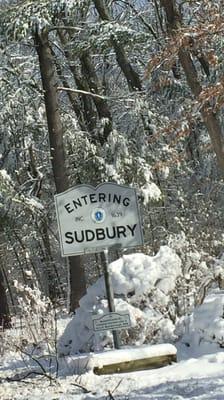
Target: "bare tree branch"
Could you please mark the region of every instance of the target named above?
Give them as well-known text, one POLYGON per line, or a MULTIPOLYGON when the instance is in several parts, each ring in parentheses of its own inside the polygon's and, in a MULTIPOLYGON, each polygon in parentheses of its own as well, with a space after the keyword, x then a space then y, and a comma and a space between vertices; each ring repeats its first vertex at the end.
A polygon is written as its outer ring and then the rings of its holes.
POLYGON ((93 97, 98 98, 105 100, 106 98, 107 97, 103 96, 90 92, 89 92, 82 90, 74 89, 66 87, 57 87, 58 92, 59 91, 63 91, 72 92, 79 94, 88 95, 93 97))

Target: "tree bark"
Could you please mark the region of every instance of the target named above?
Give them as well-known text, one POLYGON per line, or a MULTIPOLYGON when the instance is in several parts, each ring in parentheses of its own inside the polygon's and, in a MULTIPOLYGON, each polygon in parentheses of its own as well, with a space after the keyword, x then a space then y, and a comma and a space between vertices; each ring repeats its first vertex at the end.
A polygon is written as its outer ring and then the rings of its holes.
MULTIPOLYGON (((205 125, 208 131, 217 160, 218 165, 223 175, 224 173, 224 139, 223 134, 218 118, 217 114, 213 110, 208 101, 202 105, 201 110, 201 114, 205 125)), ((179 50, 178 54, 180 63, 185 73, 186 79, 192 93, 197 100, 202 91, 202 87, 199 80, 198 74, 193 62, 192 57, 190 50, 187 46, 182 45, 179 50)), ((174 37, 178 36, 178 31, 181 26, 181 16, 177 9, 175 0, 161 0, 161 4, 165 11, 167 20, 168 32, 174 37)))
MULTIPOLYGON (((51 50, 49 43, 47 30, 44 30, 40 33, 35 31, 35 40, 36 50, 38 55, 42 82, 43 87, 48 127, 52 166, 57 194, 64 191, 68 188, 68 179, 66 174, 65 157, 63 138, 63 128, 60 115, 57 88, 57 78, 51 50)), ((69 257, 70 276, 72 277, 70 292, 70 311, 74 311, 79 305, 79 300, 86 293, 85 275, 80 256, 69 257)))

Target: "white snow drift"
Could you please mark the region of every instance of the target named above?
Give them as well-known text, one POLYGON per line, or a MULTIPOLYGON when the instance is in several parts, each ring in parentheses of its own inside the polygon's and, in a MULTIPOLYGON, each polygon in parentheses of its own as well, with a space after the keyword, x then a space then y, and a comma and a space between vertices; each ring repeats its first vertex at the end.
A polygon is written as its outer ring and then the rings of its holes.
MULTIPOLYGON (((175 286, 176 280, 181 273, 181 260, 173 250, 167 246, 163 246, 157 254, 152 257, 139 253, 124 256, 116 261, 110 264, 110 270, 115 297, 115 306, 117 312, 125 311, 130 313, 132 328, 127 332, 122 331, 122 337, 126 344, 135 344, 140 345, 149 342, 153 330, 161 331, 161 341, 172 338, 174 327, 170 319, 154 309, 153 304, 161 305, 161 308, 166 307, 169 302, 169 296, 175 286)), ((104 279, 102 276, 93 286, 89 287, 87 294, 80 300, 80 307, 71 321, 68 325, 59 341, 59 351, 61 355, 75 354, 79 352, 87 352, 93 350, 99 350, 108 345, 111 346, 111 332, 106 332, 96 336, 93 331, 92 318, 92 314, 102 314, 108 311, 105 289, 104 279)))

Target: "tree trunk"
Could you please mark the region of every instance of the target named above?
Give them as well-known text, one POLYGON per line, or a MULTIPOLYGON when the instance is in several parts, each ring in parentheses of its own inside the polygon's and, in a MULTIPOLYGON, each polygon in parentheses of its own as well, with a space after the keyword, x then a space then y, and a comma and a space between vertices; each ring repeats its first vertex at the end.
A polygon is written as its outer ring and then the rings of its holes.
MULTIPOLYGON (((85 94, 81 94, 80 97, 82 99, 83 113, 85 121, 94 143, 99 142, 103 146, 111 132, 112 132, 113 126, 112 116, 107 102, 105 99, 95 96, 92 97, 85 94), (97 131, 97 114, 99 120, 104 123, 101 132, 97 131)), ((80 76, 77 70, 77 66, 74 65, 74 59, 72 53, 66 49, 67 41, 67 37, 65 32, 59 30, 58 35, 64 48, 64 54, 68 61, 70 70, 71 71, 78 90, 86 92, 91 92, 95 94, 102 95, 103 89, 96 72, 90 57, 88 53, 83 53, 79 56, 82 72, 82 76, 80 76)), ((69 35, 68 31, 67 35, 69 35)))
MULTIPOLYGON (((86 125, 82 110, 82 105, 77 94, 71 91, 66 91, 67 95, 69 99, 71 106, 76 115, 81 131, 85 132, 86 130, 88 133, 88 126, 86 126, 86 125)), ((63 74, 63 71, 58 61, 57 63, 56 56, 51 48, 52 54, 55 60, 55 64, 57 72, 57 74, 61 81, 63 86, 67 88, 70 88, 68 81, 63 74)))
POLYGON ((39 58, 40 69, 43 88, 44 90, 44 96, 49 135, 50 149, 52 167, 57 194, 64 191, 68 188, 68 179, 66 175, 65 158, 63 140, 63 130, 60 116, 58 100, 56 75, 51 52, 48 40, 48 31, 43 31, 41 35, 36 32, 35 38, 36 48, 39 58))
MULTIPOLYGON (((217 114, 213 112, 211 107, 207 101, 201 108, 201 114, 203 118, 204 123, 208 131, 212 144, 213 148, 215 152, 220 170, 224 173, 224 139, 223 134, 218 118, 217 114)), ((179 56, 180 62, 185 73, 188 84, 192 92, 196 98, 199 96, 202 91, 202 88, 198 79, 197 72, 195 68, 191 57, 189 51, 184 49, 179 49, 179 56)))
MULTIPOLYGON (((81 109, 87 130, 94 143, 96 142, 97 138, 97 128, 96 130, 97 122, 96 113, 94 108, 94 104, 92 99, 90 96, 82 95, 80 93, 79 97, 80 101, 81 109)), ((70 39, 69 37, 69 33, 66 34, 63 30, 58 30, 58 35, 62 45, 63 45, 64 54, 68 62, 68 66, 73 76, 77 89, 88 92, 90 91, 88 84, 84 76, 79 76, 76 65, 74 65, 74 61, 72 53, 66 48, 70 39)))
POLYGON ((4 283, 4 279, 2 271, 0 266, 0 327, 4 328, 2 329, 10 328, 11 326, 11 321, 8 304, 5 287, 4 283))
MULTIPOLYGON (((61 292, 61 287, 60 280, 56 265, 52 256, 51 245, 49 238, 48 229, 48 225, 47 218, 43 217, 41 225, 37 224, 41 235, 44 247, 43 256, 43 260, 45 263, 45 268, 47 280, 46 284, 47 290, 47 295, 54 305, 56 302, 61 292)), ((32 144, 30 144, 29 149, 30 163, 29 161, 30 171, 32 176, 35 180, 35 184, 31 193, 38 198, 41 198, 42 176, 39 175, 39 172, 36 166, 36 162, 32 144)))
MULTIPOLYGON (((68 179, 66 174, 65 157, 63 139, 63 129, 59 110, 59 106, 57 90, 57 79, 51 49, 49 43, 47 30, 44 30, 40 33, 35 31, 35 41, 36 49, 39 59, 40 70, 43 87, 49 135, 51 161, 57 194, 64 191, 68 188, 68 179)), ((79 305, 79 301, 86 291, 84 269, 82 265, 80 256, 69 257, 70 276, 72 277, 70 292, 70 311, 74 311, 79 305)))
MULTIPOLYGON (((112 116, 106 100, 94 96, 93 98, 97 111, 100 121, 104 120, 103 125, 102 133, 98 134, 98 136, 101 146, 106 142, 108 137, 112 131, 113 127, 112 120, 112 116)), ((102 88, 97 76, 94 66, 88 54, 87 53, 80 55, 80 63, 81 61, 83 75, 87 81, 91 92, 98 94, 102 94, 102 88)))
POLYGON ((44 249, 43 261, 44 261, 46 268, 46 276, 48 281, 48 285, 47 287, 48 291, 48 295, 53 304, 57 304, 58 299, 62 298, 63 295, 62 290, 62 285, 60 281, 60 275, 58 271, 52 255, 51 248, 50 238, 49 237, 47 223, 46 219, 44 218, 40 227, 40 231, 43 243, 44 249))
MULTIPOLYGON (((224 173, 224 139, 223 134, 218 118, 217 114, 213 112, 212 108, 208 102, 207 102, 201 106, 201 114, 205 125, 208 131, 217 160, 217 162, 223 175, 224 173)), ((180 63, 185 73, 186 79, 189 86, 192 92, 196 99, 198 98, 202 91, 202 87, 200 83, 197 71, 192 60, 192 56, 189 48, 182 45, 178 53, 180 63)), ((174 37, 178 36, 178 31, 181 26, 181 17, 177 9, 175 0, 161 0, 161 4, 164 9, 165 10, 168 28, 168 32, 174 37)))

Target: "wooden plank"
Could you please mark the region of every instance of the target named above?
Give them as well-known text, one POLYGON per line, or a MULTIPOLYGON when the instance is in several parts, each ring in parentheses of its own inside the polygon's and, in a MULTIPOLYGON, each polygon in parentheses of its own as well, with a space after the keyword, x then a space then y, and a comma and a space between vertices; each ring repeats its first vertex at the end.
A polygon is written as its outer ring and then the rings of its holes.
POLYGON ((177 354, 168 354, 170 355, 165 355, 146 358, 134 360, 127 361, 116 363, 104 365, 101 367, 94 367, 93 372, 98 375, 118 373, 130 372, 150 369, 154 369, 169 365, 174 362, 177 362, 176 355, 177 354))

